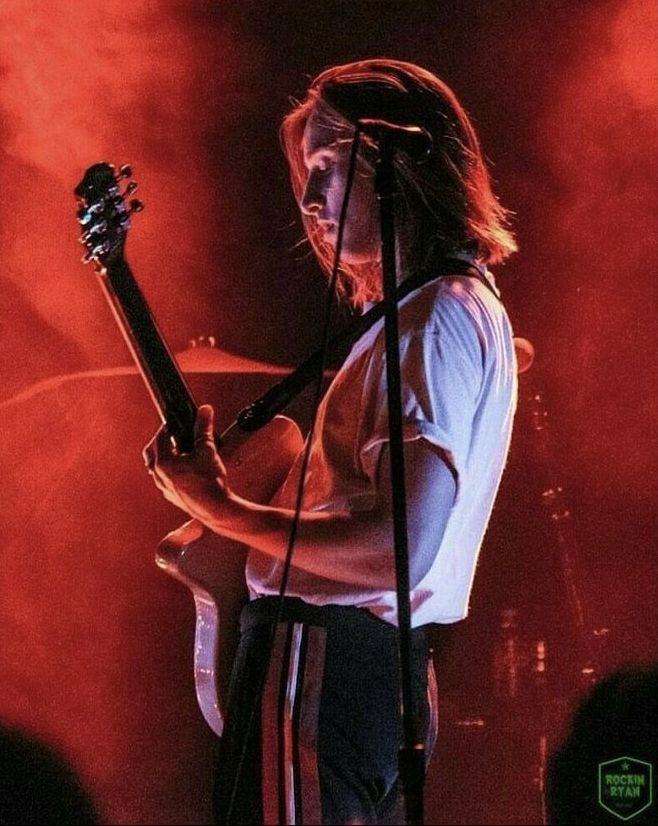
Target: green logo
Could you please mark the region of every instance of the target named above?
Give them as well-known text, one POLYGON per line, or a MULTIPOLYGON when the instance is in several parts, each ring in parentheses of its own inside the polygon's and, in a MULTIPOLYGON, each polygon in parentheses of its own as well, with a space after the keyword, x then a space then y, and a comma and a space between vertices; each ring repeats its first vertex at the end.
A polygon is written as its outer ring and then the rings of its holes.
POLYGON ((598 769, 598 800, 600 805, 609 812, 624 821, 629 820, 648 808, 653 803, 653 764, 629 757, 621 757, 616 759, 600 763, 598 769))

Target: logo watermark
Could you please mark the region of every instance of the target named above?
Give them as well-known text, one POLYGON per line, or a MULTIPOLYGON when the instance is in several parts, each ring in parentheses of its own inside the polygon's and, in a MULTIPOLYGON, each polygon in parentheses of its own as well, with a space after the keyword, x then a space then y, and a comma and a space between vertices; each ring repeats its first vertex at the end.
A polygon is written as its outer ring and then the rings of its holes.
POLYGON ((651 806, 653 802, 653 764, 626 756, 600 763, 598 769, 598 802, 602 807, 615 816, 624 821, 630 820, 651 806))

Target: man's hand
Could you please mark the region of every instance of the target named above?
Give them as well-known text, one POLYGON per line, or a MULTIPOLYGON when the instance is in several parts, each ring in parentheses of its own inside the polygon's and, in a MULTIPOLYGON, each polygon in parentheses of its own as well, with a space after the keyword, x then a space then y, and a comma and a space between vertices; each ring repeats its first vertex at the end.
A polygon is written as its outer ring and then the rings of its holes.
POLYGON ((165 428, 161 428, 143 451, 145 464, 155 483, 166 499, 192 516, 197 517, 208 510, 210 504, 215 510, 228 496, 225 467, 217 452, 214 441, 214 411, 210 405, 202 405, 198 410, 195 425, 193 450, 189 453, 181 454, 176 451, 170 435, 165 428))

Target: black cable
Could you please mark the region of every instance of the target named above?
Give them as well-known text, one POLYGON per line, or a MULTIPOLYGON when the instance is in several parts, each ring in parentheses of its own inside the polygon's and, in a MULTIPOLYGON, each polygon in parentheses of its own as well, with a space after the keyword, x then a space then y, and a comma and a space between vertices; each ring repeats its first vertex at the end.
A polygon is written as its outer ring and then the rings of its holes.
POLYGON ((345 186, 338 225, 334 259, 326 301, 318 370, 313 401, 311 422, 302 458, 294 512, 289 534, 287 548, 283 567, 276 614, 272 626, 266 662, 263 666, 257 690, 254 694, 241 750, 226 817, 226 823, 230 823, 249 742, 258 706, 260 701, 275 640, 276 630, 282 618, 285 597, 302 508, 307 471, 320 401, 326 364, 333 303, 337 281, 348 205, 355 172, 361 131, 357 126, 352 142, 345 186))
POLYGON ((347 210, 354 176, 359 145, 360 130, 356 129, 352 143, 345 187, 338 226, 334 260, 325 309, 323 331, 320 348, 321 353, 312 408, 312 416, 301 466, 295 508, 284 565, 279 593, 279 603, 276 616, 275 626, 280 622, 287 585, 302 506, 304 490, 311 446, 313 439, 322 392, 323 379, 326 366, 333 300, 337 282, 347 210))

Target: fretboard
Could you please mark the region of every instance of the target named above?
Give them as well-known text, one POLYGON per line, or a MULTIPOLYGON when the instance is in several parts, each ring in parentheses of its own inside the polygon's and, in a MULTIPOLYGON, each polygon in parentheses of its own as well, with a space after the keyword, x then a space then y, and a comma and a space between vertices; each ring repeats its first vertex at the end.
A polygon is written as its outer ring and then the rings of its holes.
POLYGON ((193 443, 193 431, 197 407, 191 392, 172 355, 156 323, 145 299, 126 262, 122 259, 106 266, 99 275, 102 286, 121 330, 154 402, 161 419, 173 437, 179 450, 185 452, 191 450, 193 443))

